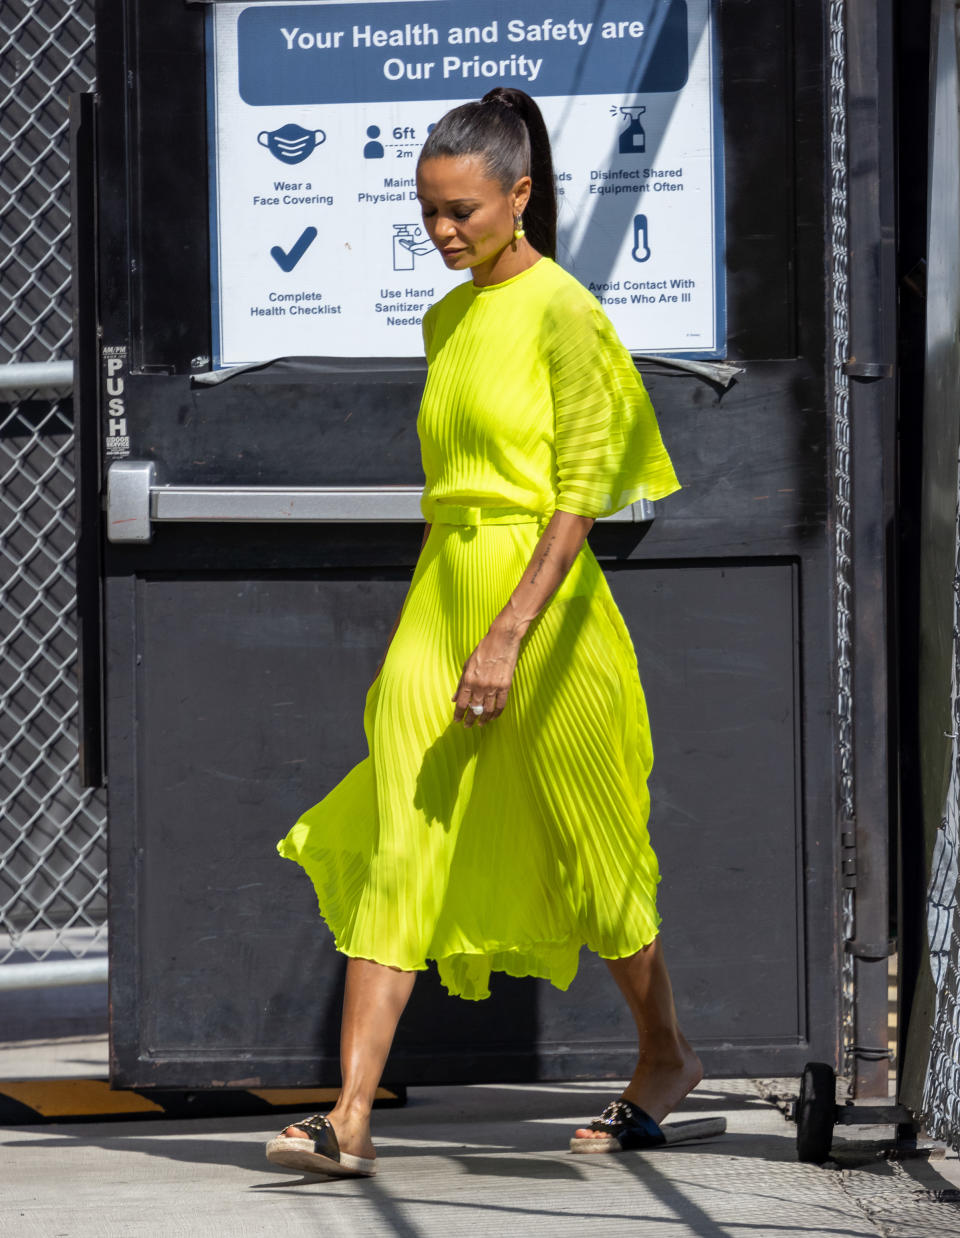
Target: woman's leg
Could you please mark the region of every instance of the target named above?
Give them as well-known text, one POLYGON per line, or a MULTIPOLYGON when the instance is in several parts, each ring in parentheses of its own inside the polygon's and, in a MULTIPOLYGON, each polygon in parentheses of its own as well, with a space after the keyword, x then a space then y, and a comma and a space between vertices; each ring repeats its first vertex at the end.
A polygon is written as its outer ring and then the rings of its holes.
MULTIPOLYGON (((329 1116, 342 1150, 352 1155, 368 1158, 375 1156, 370 1134, 370 1115, 376 1090, 379 1084, 393 1040, 398 1022, 413 989, 416 972, 398 970, 365 959, 349 958, 347 966, 340 1044, 342 1081, 341 1095, 329 1116)), ((290 1125, 284 1135, 307 1137, 305 1133, 290 1125)))
MULTIPOLYGON (((637 1068, 622 1095, 644 1109, 658 1124, 702 1079, 702 1064, 678 1027, 671 985, 664 958, 660 936, 633 956, 606 962, 627 1002, 637 1026, 639 1046, 637 1068)), ((580 1128, 576 1133, 579 1137, 603 1134, 580 1128)))

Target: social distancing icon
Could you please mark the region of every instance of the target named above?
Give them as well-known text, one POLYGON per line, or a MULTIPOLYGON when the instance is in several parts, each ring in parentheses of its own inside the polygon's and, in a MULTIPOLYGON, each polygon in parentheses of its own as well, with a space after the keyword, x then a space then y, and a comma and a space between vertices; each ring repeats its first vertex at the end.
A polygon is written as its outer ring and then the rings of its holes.
POLYGON ((385 151, 383 144, 379 140, 381 132, 379 125, 371 124, 366 131, 367 136, 370 140, 364 145, 363 152, 364 159, 379 159, 384 157, 385 151))

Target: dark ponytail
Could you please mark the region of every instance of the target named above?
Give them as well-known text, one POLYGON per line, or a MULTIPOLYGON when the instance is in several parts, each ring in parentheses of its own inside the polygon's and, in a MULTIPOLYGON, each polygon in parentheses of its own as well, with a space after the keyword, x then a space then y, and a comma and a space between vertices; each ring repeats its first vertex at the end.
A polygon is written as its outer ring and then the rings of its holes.
POLYGON ((442 156, 483 155, 490 176, 498 181, 506 193, 523 175, 530 175, 532 182, 531 196, 524 213, 524 229, 530 244, 542 254, 551 258, 556 256, 557 222, 556 194, 549 137, 542 115, 535 101, 525 92, 512 88, 496 87, 479 101, 465 104, 445 114, 430 133, 420 153, 419 162, 442 156))

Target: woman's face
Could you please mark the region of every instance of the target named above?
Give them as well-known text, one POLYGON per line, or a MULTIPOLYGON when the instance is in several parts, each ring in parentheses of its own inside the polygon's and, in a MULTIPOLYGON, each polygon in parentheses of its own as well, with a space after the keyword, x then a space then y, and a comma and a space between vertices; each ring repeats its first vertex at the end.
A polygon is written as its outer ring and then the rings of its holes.
POLYGON ((502 272, 505 250, 512 259, 516 256, 512 245, 516 215, 522 215, 530 194, 530 177, 522 177, 510 191, 505 191, 499 181, 490 177, 481 155, 441 156, 422 161, 417 171, 417 189, 425 228, 450 270, 472 270, 475 284, 487 284, 507 277, 502 272))

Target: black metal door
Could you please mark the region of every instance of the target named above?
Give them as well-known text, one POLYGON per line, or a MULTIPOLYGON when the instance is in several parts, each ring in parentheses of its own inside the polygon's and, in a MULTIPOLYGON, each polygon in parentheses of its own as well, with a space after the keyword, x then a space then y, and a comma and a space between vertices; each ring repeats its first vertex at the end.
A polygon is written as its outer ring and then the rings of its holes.
MULTIPOLYGON (((651 829, 662 867, 663 931, 682 1023, 712 1073, 789 1075, 811 1057, 838 1060, 841 950, 836 712, 834 433, 825 196, 829 194, 826 130, 831 64, 822 3, 786 0, 761 6, 724 3, 719 16, 726 136, 728 355, 743 371, 730 388, 665 365, 642 366, 684 489, 660 505, 652 523, 598 525, 591 537, 634 638, 652 717, 656 758, 651 829)), ((110 807, 112 1079, 137 1086, 293 1085, 336 1082, 341 968, 305 877, 273 852, 287 826, 363 756, 362 699, 418 554, 420 526, 385 515, 384 520, 312 524, 156 523, 150 543, 119 545, 99 530, 103 567, 106 752, 110 807)), ((104 0, 98 6, 98 354, 85 356, 88 460, 124 428, 131 460, 155 465, 155 484, 197 487, 414 487, 420 479, 415 423, 423 366, 294 359, 209 387, 191 383, 210 357, 202 8, 104 0), (109 421, 121 398, 124 427, 109 421)), ((634 1052, 631 1027, 602 964, 585 956, 571 992, 501 978, 486 1004, 447 1000, 432 974, 420 980, 387 1073, 396 1082, 587 1077, 628 1073, 634 1052)), ((863 496, 860 518, 879 523, 883 504, 863 496)), ((881 690, 867 723, 883 727, 881 690)))

